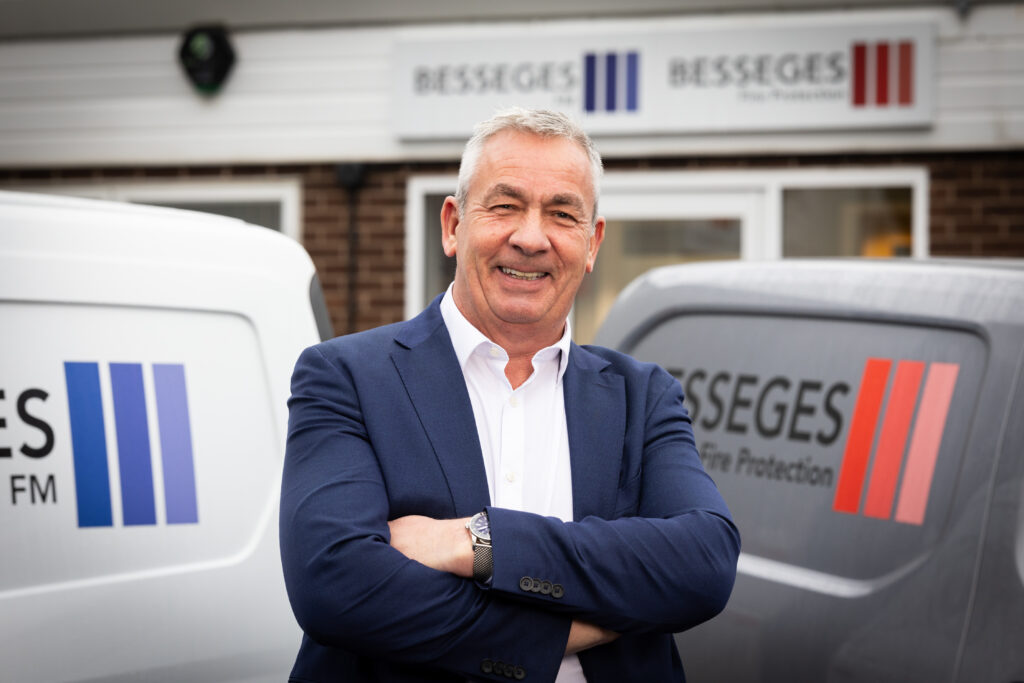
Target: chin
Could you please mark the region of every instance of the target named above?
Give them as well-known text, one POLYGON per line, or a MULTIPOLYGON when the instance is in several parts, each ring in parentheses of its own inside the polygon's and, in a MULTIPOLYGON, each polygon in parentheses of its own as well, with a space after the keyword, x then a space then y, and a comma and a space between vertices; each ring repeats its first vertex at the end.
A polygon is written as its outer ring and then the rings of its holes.
POLYGON ((508 324, 535 324, 541 322, 543 316, 520 311, 503 311, 498 314, 499 319, 508 324))

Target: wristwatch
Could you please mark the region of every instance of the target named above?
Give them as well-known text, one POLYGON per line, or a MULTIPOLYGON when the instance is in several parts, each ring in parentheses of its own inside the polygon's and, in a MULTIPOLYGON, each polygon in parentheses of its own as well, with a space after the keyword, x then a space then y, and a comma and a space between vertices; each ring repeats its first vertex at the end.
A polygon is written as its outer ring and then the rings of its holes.
POLYGON ((477 581, 485 582, 490 580, 493 574, 493 561, 489 519, 486 510, 476 514, 465 524, 471 536, 474 554, 473 567, 473 578, 477 581))

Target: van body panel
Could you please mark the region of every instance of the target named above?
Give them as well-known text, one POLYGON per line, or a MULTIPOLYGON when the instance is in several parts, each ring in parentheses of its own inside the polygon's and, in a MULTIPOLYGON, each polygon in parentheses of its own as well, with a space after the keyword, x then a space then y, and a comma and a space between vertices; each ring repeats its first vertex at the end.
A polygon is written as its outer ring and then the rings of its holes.
POLYGON ((1024 681, 1020 643, 1024 642, 1024 502, 1024 419, 1024 345, 1021 345, 1015 376, 1016 396, 1006 406, 1002 418, 1001 442, 986 517, 985 539, 977 573, 977 589, 968 630, 966 634, 958 680, 962 683, 978 681, 1024 681))
POLYGON ((286 679, 300 636, 287 601, 280 567, 276 523, 291 368, 300 351, 321 338, 309 296, 314 267, 301 246, 278 233, 230 219, 184 211, 0 192, 0 513, 0 659, 4 681, 144 680, 277 681, 286 679))
POLYGON ((687 672, 695 680, 762 681, 847 681, 1024 680, 1022 585, 1015 555, 1021 533, 1022 461, 1019 406, 1021 350, 1024 346, 1024 269, 1015 264, 812 261, 806 262, 704 264, 655 270, 634 282, 622 294, 599 332, 597 342, 662 365, 681 381, 704 465, 723 493, 741 533, 743 545, 734 592, 726 610, 714 620, 677 637, 687 672), (1016 404, 1016 421, 1007 413, 1016 404))

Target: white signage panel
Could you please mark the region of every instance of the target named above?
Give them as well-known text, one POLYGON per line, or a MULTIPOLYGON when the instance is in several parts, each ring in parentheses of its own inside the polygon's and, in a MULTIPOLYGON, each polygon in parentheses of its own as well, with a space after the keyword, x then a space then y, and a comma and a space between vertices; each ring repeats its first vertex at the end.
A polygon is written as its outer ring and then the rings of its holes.
POLYGON ((514 105, 562 110, 578 118, 594 134, 639 134, 917 127, 931 124, 933 112, 934 27, 928 22, 898 24, 766 26, 759 29, 670 30, 628 34, 533 31, 522 29, 490 39, 405 41, 397 43, 394 88, 397 135, 405 139, 466 138, 474 123, 491 115, 496 109, 514 105))

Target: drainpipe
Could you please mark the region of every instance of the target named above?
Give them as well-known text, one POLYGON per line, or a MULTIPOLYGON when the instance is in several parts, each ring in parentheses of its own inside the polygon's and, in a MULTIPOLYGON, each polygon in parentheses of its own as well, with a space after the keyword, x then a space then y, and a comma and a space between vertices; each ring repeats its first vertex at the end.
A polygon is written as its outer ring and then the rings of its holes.
POLYGON ((336 166, 336 177, 338 184, 346 189, 349 209, 347 241, 348 245, 347 314, 347 333, 351 334, 357 331, 357 270, 358 266, 359 234, 357 222, 357 211, 359 191, 363 184, 365 177, 365 165, 361 163, 343 163, 336 166))

